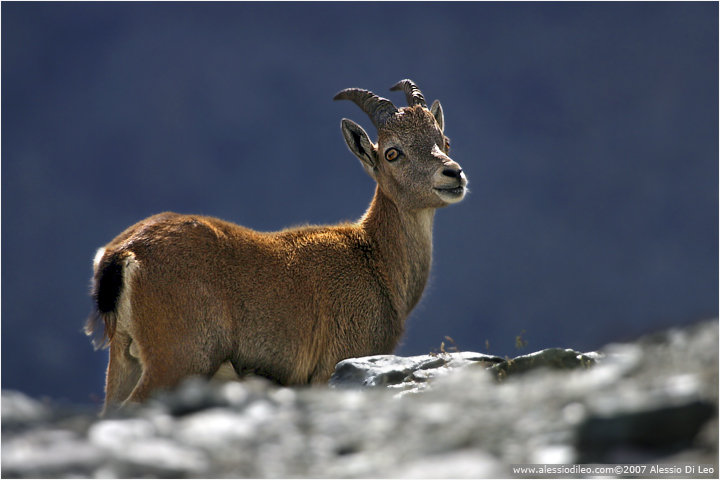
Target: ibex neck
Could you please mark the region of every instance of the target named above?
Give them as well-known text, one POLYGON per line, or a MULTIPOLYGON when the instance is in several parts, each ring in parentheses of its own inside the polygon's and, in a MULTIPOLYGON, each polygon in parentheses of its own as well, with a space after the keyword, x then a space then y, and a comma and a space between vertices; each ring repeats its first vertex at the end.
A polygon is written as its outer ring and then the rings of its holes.
POLYGON ((435 209, 428 209, 407 211, 400 208, 378 188, 368 210, 361 220, 361 226, 372 239, 378 250, 384 275, 399 313, 404 319, 420 299, 429 276, 432 254, 432 229, 435 209))

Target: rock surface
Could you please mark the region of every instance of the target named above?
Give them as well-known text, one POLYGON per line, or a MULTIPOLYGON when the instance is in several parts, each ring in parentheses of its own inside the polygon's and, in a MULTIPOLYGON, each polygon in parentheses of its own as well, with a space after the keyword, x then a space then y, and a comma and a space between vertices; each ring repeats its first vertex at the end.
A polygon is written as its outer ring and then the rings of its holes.
POLYGON ((646 337, 634 343, 609 345, 598 355, 553 348, 508 360, 468 351, 415 357, 378 356, 342 361, 327 388, 281 388, 261 379, 220 385, 193 380, 143 406, 129 409, 112 418, 98 419, 96 410, 45 405, 12 390, 2 392, 2 477, 139 477, 162 478, 216 477, 411 478, 466 478, 513 477, 509 465, 521 463, 712 463, 718 472, 718 321, 711 321, 646 337))

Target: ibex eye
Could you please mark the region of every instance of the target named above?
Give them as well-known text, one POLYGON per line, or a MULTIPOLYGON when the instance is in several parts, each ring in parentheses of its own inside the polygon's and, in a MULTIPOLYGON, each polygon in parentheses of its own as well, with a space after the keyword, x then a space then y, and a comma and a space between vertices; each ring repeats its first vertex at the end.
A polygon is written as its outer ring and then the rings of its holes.
POLYGON ((391 162, 395 160, 399 157, 400 153, 396 148, 388 148, 390 149, 386 150, 385 155, 386 160, 391 162))
POLYGON ((448 152, 450 148, 450 143, 449 139, 445 139, 445 151, 448 152))

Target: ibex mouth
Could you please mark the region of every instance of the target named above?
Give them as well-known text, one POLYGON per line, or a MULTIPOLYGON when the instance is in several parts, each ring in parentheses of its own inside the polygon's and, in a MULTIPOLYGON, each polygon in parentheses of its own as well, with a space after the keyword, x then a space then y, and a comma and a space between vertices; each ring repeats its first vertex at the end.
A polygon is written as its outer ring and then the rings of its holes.
POLYGON ((444 201, 450 203, 454 203, 460 201, 464 197, 465 191, 465 186, 459 186, 452 188, 434 188, 438 196, 444 201))

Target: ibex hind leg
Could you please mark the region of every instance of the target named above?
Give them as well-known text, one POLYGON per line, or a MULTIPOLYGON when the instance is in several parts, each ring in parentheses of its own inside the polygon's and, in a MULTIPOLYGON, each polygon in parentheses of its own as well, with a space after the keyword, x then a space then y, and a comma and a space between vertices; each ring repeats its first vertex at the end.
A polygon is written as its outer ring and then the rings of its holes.
POLYGON ((189 342, 179 346, 171 347, 166 344, 166 348, 153 350, 152 356, 143 356, 141 363, 142 372, 138 382, 126 402, 144 402, 155 392, 173 389, 180 385, 184 379, 197 376, 209 379, 219 368, 222 363, 222 359, 212 357, 198 345, 189 342), (192 355, 187 354, 192 351, 192 355))
POLYGON ((130 336, 121 331, 117 331, 110 345, 110 351, 106 383, 106 398, 105 402, 104 413, 118 407, 129 398, 131 394, 136 387, 141 377, 142 371, 139 360, 130 353, 130 347, 132 343, 130 336))

